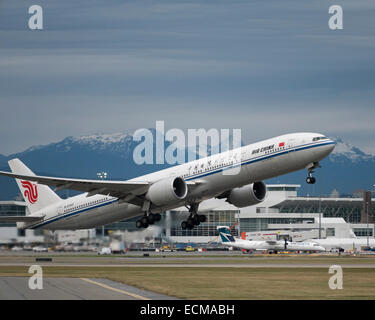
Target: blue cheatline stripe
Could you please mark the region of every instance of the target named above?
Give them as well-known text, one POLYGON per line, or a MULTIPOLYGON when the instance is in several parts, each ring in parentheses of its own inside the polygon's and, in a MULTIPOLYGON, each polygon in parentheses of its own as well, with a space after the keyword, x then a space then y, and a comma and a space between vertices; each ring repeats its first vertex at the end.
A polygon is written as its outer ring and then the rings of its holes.
MULTIPOLYGON (((269 155, 260 156, 250 160, 246 160, 242 163, 231 166, 227 166, 210 172, 195 176, 190 177, 184 180, 188 181, 218 173, 222 171, 234 168, 240 166, 249 165, 247 164, 258 162, 267 159, 279 156, 290 152, 294 152, 312 148, 326 145, 335 144, 334 142, 326 142, 328 143, 314 144, 308 144, 294 149, 292 148, 273 154, 269 155)), ((107 205, 118 201, 118 198, 109 202, 103 203, 99 205, 74 212, 56 217, 49 218, 49 220, 37 223, 29 227, 29 229, 35 229, 50 223, 72 216, 87 211, 107 205)))
POLYGON ((243 162, 239 164, 226 166, 219 169, 198 175, 192 175, 184 180, 188 181, 218 173, 222 171, 238 167, 238 166, 242 166, 261 161, 271 158, 290 153, 290 152, 294 152, 322 146, 326 145, 335 144, 334 142, 328 142, 326 143, 320 144, 308 145, 304 147, 299 147, 294 149, 292 148, 273 154, 269 155, 260 156, 250 160, 246 160, 243 162))
POLYGON ((56 217, 52 217, 45 221, 37 223, 27 228, 31 229, 35 229, 50 223, 55 222, 59 220, 64 219, 71 216, 79 214, 83 212, 84 212, 102 207, 113 203, 118 201, 118 199, 116 199, 111 201, 94 206, 80 210, 63 215, 56 217))

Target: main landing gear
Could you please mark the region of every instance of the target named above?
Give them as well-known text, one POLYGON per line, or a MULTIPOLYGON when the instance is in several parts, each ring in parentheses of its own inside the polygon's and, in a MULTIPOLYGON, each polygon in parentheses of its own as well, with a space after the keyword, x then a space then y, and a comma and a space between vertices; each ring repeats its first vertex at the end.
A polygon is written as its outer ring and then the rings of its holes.
POLYGON ((182 222, 181 225, 181 227, 183 230, 188 229, 190 230, 194 228, 194 226, 199 226, 201 222, 202 223, 206 222, 206 216, 204 215, 199 215, 198 212, 198 208, 199 204, 195 203, 190 205, 189 212, 190 213, 188 218, 187 220, 182 222))
POLYGON ((313 174, 316 168, 320 167, 320 166, 319 162, 315 162, 307 166, 308 172, 308 177, 306 178, 306 182, 309 184, 315 184, 316 180, 314 176, 313 178, 313 174))
POLYGON ((145 215, 140 219, 136 221, 136 227, 139 228, 146 228, 150 225, 152 225, 156 222, 160 221, 161 219, 161 215, 158 213, 155 214, 151 213, 145 213, 145 215))

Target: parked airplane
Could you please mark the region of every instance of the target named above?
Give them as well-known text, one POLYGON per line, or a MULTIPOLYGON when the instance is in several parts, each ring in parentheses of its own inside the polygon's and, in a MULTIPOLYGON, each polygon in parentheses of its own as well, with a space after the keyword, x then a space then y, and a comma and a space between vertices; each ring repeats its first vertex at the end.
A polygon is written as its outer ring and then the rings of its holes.
POLYGON ((137 216, 142 216, 136 223, 138 228, 146 227, 161 219, 160 212, 184 206, 189 207, 190 217, 180 225, 184 229, 190 229, 206 221, 206 216, 197 213, 200 202, 210 198, 221 198, 238 207, 250 206, 263 201, 266 196, 266 187, 262 180, 303 169, 308 169, 307 183, 316 183, 312 174, 319 165, 319 161, 331 153, 335 145, 333 141, 318 133, 294 133, 280 136, 232 150, 189 162, 126 181, 92 180, 37 176, 18 159, 12 159, 9 163, 12 173, 0 171, 0 175, 4 175, 15 178, 31 214, 21 217, 0 217, 0 222, 17 222, 19 228, 60 230, 65 229, 71 230, 92 228, 137 216), (54 192, 62 189, 71 189, 86 193, 63 200, 54 192), (55 187, 53 192, 48 186, 55 187))
POLYGON ((230 247, 234 247, 246 250, 267 251, 276 253, 279 251, 316 251, 320 252, 325 251, 324 247, 316 243, 312 242, 290 242, 286 240, 269 240, 253 241, 241 239, 236 238, 232 236, 230 232, 230 228, 226 226, 218 226, 217 229, 222 240, 222 244, 230 247))
POLYGON ((319 239, 313 239, 309 240, 323 246, 328 250, 336 249, 353 250, 357 250, 361 251, 362 248, 365 247, 375 248, 375 240, 373 237, 369 237, 368 246, 367 243, 367 238, 339 238, 331 237, 333 238, 319 239))

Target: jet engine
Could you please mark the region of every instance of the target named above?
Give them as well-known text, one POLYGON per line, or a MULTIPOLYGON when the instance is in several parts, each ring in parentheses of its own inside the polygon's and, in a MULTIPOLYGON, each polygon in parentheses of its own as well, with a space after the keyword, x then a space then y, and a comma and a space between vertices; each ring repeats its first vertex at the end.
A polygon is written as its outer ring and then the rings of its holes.
POLYGON ((146 194, 146 199, 158 206, 161 206, 176 203, 181 200, 182 200, 187 196, 188 188, 184 180, 180 177, 169 177, 158 181, 154 183, 150 186, 148 191, 146 194))
POLYGON ((261 180, 260 182, 256 182, 252 184, 246 185, 239 188, 235 188, 230 191, 227 201, 235 206, 240 208, 249 206, 254 205, 261 202, 265 199, 267 191, 266 186, 261 180))

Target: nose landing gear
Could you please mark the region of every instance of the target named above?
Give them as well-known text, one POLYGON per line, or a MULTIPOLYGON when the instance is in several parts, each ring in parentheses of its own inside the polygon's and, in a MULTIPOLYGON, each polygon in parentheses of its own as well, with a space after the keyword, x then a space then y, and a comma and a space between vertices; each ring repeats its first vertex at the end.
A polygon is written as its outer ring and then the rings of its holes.
POLYGON ((309 172, 309 176, 306 178, 306 182, 309 184, 315 184, 316 180, 315 177, 312 176, 312 173, 309 172))
POLYGON ((315 184, 316 180, 314 176, 313 178, 313 174, 316 168, 320 168, 320 166, 319 162, 315 162, 310 164, 306 167, 308 170, 308 177, 306 178, 306 182, 309 184, 315 184))

